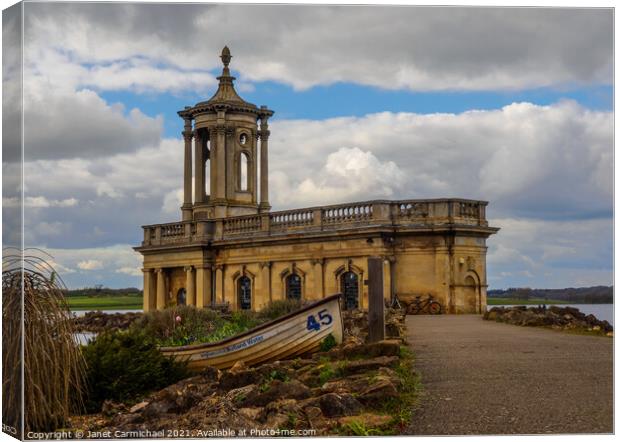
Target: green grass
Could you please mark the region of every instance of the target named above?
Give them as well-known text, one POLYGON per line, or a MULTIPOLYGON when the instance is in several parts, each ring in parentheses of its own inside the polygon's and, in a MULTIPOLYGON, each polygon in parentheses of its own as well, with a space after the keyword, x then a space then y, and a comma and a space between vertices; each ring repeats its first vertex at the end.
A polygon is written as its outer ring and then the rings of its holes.
POLYGON ((532 299, 525 300, 512 298, 487 298, 487 304, 490 305, 539 305, 544 304, 548 305, 555 304, 569 304, 569 302, 558 300, 532 299))
POLYGON ((102 296, 98 297, 82 296, 74 296, 65 298, 71 310, 113 310, 136 309, 141 309, 143 305, 142 295, 122 295, 120 296, 102 296))

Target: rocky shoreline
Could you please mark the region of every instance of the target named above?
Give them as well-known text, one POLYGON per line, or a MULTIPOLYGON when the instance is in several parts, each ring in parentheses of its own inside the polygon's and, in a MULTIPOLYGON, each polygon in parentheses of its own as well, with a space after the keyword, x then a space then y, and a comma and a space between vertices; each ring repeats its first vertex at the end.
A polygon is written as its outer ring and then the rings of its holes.
POLYGON ((252 367, 238 363, 229 370, 208 369, 199 374, 169 386, 148 396, 138 403, 121 404, 105 401, 100 414, 74 417, 71 422, 73 428, 85 431, 164 431, 165 437, 204 437, 209 435, 189 433, 176 435, 165 433, 170 429, 185 429, 196 432, 200 429, 217 429, 229 431, 236 435, 301 435, 303 431, 312 430, 312 435, 342 435, 397 434, 409 423, 402 420, 405 414, 399 407, 410 407, 403 395, 411 395, 413 374, 410 355, 401 349, 404 339, 404 311, 388 310, 386 319, 387 339, 377 343, 366 343, 367 319, 365 312, 344 312, 345 338, 344 343, 327 351, 292 360, 279 361, 252 367), (272 434, 276 430, 289 432, 282 434, 272 434))
POLYGON ((99 333, 108 330, 126 330, 132 323, 144 314, 140 312, 112 313, 107 313, 104 311, 88 311, 83 316, 75 317, 73 319, 74 328, 76 332, 84 332, 99 333))
POLYGON ((573 307, 564 307, 554 305, 547 307, 543 306, 539 307, 514 306, 512 307, 494 307, 483 314, 483 319, 523 326, 531 326, 548 327, 553 329, 577 331, 603 335, 613 337, 613 328, 608 321, 601 321, 592 314, 586 315, 578 309, 573 307))

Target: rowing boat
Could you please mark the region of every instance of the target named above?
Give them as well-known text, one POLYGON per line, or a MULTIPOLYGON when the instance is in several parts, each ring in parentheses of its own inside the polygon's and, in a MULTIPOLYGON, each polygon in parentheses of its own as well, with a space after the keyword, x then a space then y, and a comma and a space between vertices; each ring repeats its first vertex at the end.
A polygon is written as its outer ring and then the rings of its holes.
POLYGON ((219 368, 230 368, 236 361, 242 361, 249 366, 272 361, 286 359, 318 351, 323 340, 331 333, 337 344, 342 343, 343 329, 340 307, 340 293, 325 298, 274 320, 260 325, 248 331, 214 343, 205 343, 182 346, 158 348, 164 355, 187 362, 189 370, 199 371, 208 366, 219 368))

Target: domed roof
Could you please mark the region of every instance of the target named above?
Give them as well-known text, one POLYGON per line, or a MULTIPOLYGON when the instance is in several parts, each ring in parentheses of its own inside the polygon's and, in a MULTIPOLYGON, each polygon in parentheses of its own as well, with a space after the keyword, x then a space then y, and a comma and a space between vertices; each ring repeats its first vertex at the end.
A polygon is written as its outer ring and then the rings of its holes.
POLYGON ((228 66, 232 57, 229 48, 225 45, 220 56, 224 66, 221 76, 217 77, 219 81, 218 89, 215 93, 209 100, 200 102, 192 107, 187 107, 182 111, 177 112, 182 117, 190 117, 201 113, 216 112, 220 110, 229 110, 248 113, 260 114, 267 113, 274 114, 263 107, 259 108, 255 105, 244 100, 238 95, 234 87, 234 83, 235 77, 230 75, 230 71, 228 66))

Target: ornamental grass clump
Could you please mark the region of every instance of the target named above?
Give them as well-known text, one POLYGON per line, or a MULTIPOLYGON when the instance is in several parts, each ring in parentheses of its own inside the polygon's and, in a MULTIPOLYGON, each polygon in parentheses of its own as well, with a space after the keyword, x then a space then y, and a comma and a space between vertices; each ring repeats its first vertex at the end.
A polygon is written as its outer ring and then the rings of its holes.
POLYGON ((19 430, 21 426, 21 391, 23 379, 24 431, 48 431, 63 427, 70 415, 83 409, 83 395, 85 376, 85 363, 74 337, 75 332, 71 315, 63 294, 64 285, 50 264, 43 258, 41 250, 27 249, 22 253, 19 249, 5 249, 3 255, 2 294, 3 364, 3 423, 19 430))

